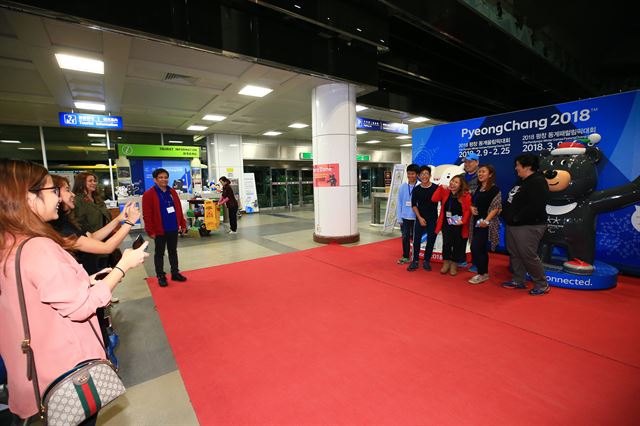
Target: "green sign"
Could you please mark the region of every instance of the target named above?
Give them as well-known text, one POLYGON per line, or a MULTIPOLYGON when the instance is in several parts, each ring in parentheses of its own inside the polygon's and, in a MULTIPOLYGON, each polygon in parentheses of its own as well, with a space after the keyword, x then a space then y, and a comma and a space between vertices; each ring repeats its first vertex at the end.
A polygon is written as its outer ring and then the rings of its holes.
POLYGON ((200 147, 196 146, 179 146, 128 144, 119 143, 118 146, 118 153, 120 156, 133 157, 160 157, 183 158, 196 158, 200 157, 200 147))
MULTIPOLYGON (((300 153, 299 154, 299 158, 302 160, 311 160, 314 158, 313 157, 312 153, 308 152, 302 152, 300 153)), ((356 157, 357 161, 370 161, 370 155, 357 155, 356 157)))

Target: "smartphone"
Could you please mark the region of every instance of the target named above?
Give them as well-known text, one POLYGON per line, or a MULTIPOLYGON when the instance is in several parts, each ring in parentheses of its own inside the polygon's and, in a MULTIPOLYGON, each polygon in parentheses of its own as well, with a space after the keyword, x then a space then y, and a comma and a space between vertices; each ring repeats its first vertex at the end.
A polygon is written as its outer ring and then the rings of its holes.
POLYGON ((141 234, 139 234, 132 244, 132 248, 134 249, 138 249, 145 241, 141 234))
POLYGON ((95 278, 96 281, 101 280, 107 277, 110 272, 108 270, 107 272, 103 272, 96 275, 95 278))

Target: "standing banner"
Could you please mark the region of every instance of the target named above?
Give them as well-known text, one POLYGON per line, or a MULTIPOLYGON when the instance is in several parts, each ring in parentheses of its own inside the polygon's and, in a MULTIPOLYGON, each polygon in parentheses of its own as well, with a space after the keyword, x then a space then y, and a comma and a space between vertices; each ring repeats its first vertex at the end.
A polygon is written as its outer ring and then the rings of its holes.
POLYGON ((314 187, 335 187, 340 185, 339 174, 339 163, 333 163, 331 164, 317 164, 313 165, 313 171, 314 187))
MULTIPOLYGON (((497 182, 504 198, 515 182, 514 161, 517 156, 523 153, 539 154, 545 151, 557 149, 559 143, 585 137, 596 132, 603 138, 596 145, 603 157, 593 167, 592 177, 598 182, 595 188, 587 187, 586 191, 601 190, 619 187, 637 179, 640 173, 640 90, 624 93, 462 121, 413 130, 413 161, 418 164, 460 164, 470 151, 480 155, 480 164, 491 164, 497 169, 497 182)), ((640 230, 634 225, 637 204, 601 213, 597 216, 596 239, 596 259, 611 264, 628 273, 640 274, 640 230)))
POLYGON ((242 197, 244 208, 246 213, 254 213, 259 212, 259 207, 258 203, 257 192, 254 173, 243 173, 243 192, 242 197))
POLYGON ((397 207, 398 191, 401 185, 403 184, 405 176, 406 165, 402 164, 396 164, 393 168, 390 185, 389 196, 386 208, 383 232, 392 232, 395 226, 397 219, 397 207))

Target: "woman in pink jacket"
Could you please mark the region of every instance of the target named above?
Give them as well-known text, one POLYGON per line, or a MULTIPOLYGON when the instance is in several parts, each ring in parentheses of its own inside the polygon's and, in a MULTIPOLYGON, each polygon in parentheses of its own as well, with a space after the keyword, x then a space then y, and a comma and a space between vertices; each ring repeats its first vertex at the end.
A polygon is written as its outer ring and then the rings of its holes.
MULTIPOLYGON (((55 379, 81 362, 90 359, 105 358, 101 339, 93 333, 90 323, 97 329, 96 309, 109 304, 112 292, 129 269, 142 263, 147 255, 144 251, 147 243, 137 250, 126 249, 121 260, 105 279, 97 281, 87 273, 65 249, 74 245, 74 239, 65 239, 55 232, 46 222, 57 219, 60 200, 60 188, 55 186, 46 169, 37 164, 3 158, 0 163, 0 264, 0 352, 8 370, 9 406, 11 412, 23 419, 36 415, 38 411, 33 385, 27 378, 27 359, 21 348, 24 335, 16 281, 15 259, 17 247, 26 240, 21 254, 20 267, 31 336, 31 346, 34 356, 41 395, 55 379)), ((84 424, 94 424, 95 415, 84 424)))

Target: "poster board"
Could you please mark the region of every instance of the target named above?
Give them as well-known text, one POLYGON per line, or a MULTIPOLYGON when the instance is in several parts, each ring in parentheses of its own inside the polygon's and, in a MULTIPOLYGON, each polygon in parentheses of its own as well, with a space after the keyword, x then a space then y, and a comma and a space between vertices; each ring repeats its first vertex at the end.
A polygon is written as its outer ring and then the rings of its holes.
POLYGON ((254 213, 259 212, 259 207, 258 202, 256 185, 254 173, 243 173, 243 193, 241 197, 244 208, 246 213, 254 213))
POLYGON ((383 228, 383 232, 392 232, 397 222, 397 211, 398 191, 405 179, 407 166, 403 164, 395 164, 392 173, 391 171, 390 182, 389 197, 387 201, 384 224, 383 228))

